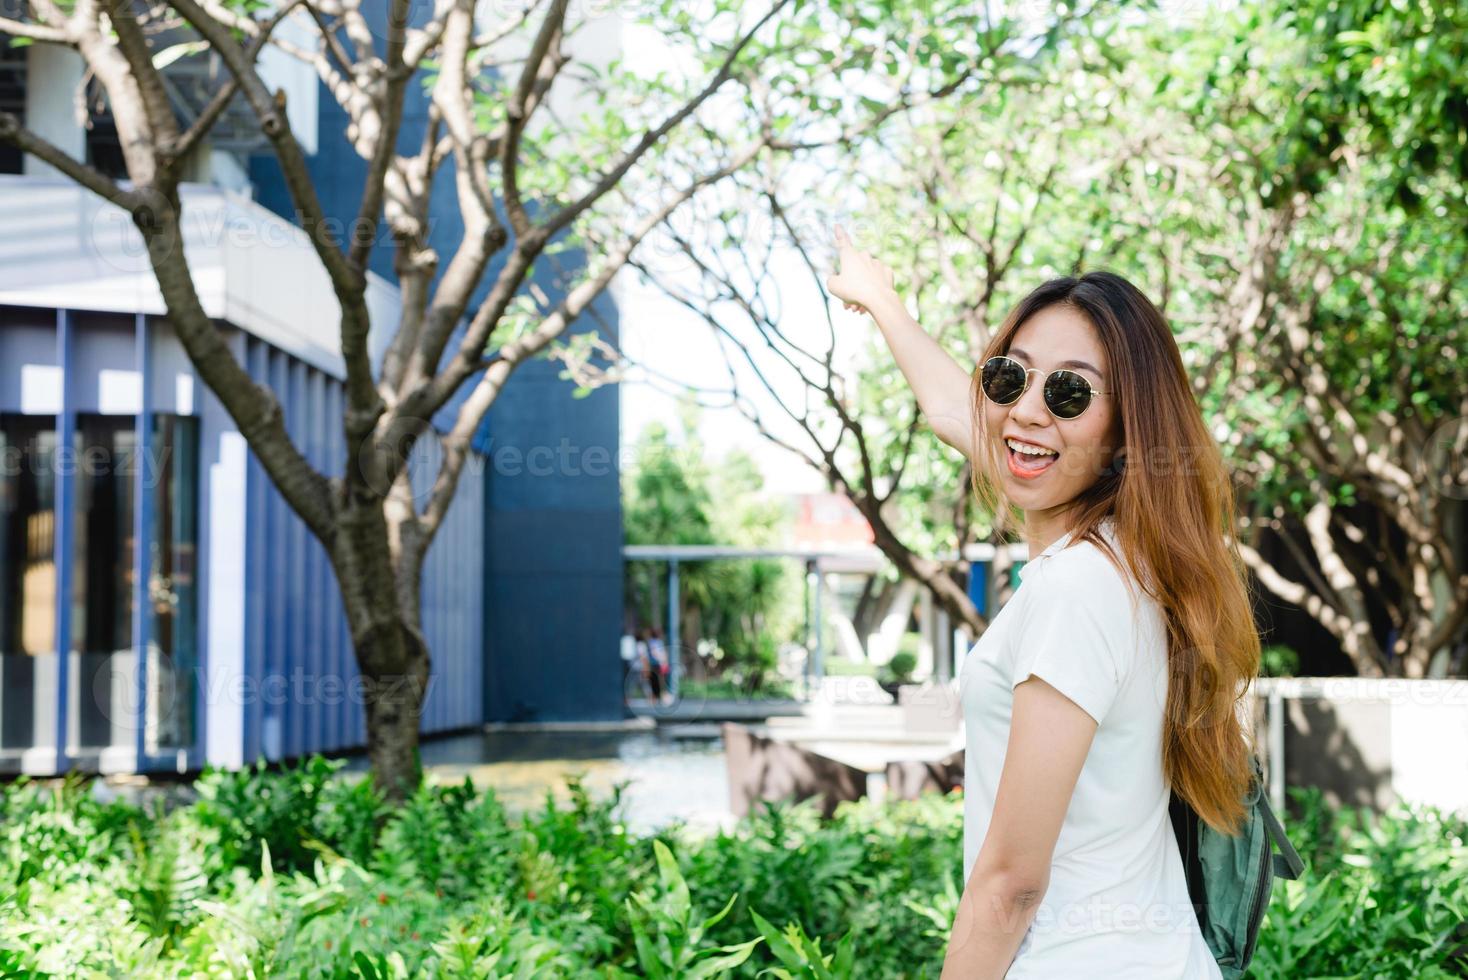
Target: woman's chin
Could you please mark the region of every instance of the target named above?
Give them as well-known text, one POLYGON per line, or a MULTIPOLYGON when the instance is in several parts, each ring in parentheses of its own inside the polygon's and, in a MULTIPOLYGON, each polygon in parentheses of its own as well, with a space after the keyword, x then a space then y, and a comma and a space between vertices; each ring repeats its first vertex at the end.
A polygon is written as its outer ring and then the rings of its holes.
POLYGON ((1005 474, 1007 497, 1015 504, 1025 510, 1045 510, 1062 502, 1062 496, 1054 486, 1038 486, 1035 481, 1017 477, 1012 474, 1005 474))

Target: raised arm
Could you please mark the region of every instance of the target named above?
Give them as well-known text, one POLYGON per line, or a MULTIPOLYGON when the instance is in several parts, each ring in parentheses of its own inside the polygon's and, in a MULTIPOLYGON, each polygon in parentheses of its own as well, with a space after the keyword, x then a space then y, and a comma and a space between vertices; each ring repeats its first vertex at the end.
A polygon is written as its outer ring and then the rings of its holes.
POLYGON ((970 374, 911 317, 894 288, 892 270, 868 254, 856 248, 840 225, 835 226, 835 242, 839 251, 839 271, 827 279, 827 290, 845 303, 846 309, 868 311, 875 320, 899 368, 915 394, 924 416, 939 439, 968 456, 972 451, 972 425, 970 400, 970 374))

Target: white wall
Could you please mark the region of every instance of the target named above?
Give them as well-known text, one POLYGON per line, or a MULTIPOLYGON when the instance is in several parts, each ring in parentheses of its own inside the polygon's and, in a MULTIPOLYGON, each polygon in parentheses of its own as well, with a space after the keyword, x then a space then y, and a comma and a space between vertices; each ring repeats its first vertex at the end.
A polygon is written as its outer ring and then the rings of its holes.
MULTIPOLYGON (((76 98, 83 76, 84 64, 79 54, 68 48, 51 44, 32 44, 28 49, 25 114, 27 128, 76 159, 85 160, 85 133, 76 115, 76 98)), ((24 174, 40 176, 60 176, 57 170, 28 154, 24 161, 24 174)))
MULTIPOLYGON (((305 152, 314 155, 318 147, 319 78, 314 69, 297 58, 269 45, 259 56, 259 72, 267 87, 286 99, 286 113, 295 136, 305 152)), ((278 25, 274 36, 299 48, 315 52, 319 43, 317 31, 303 22, 299 11, 278 25)))
MULTIPOLYGON (((303 231, 250 200, 205 185, 183 185, 186 251, 200 299, 210 317, 225 320, 336 377, 344 375, 339 348, 340 309, 323 266, 303 231)), ((163 315, 166 310, 139 234, 126 213, 67 180, 0 175, 0 214, 5 215, 6 235, 0 237, 0 305, 163 315)), ((369 312, 375 322, 395 325, 399 313, 396 287, 372 275, 368 291, 369 312)))

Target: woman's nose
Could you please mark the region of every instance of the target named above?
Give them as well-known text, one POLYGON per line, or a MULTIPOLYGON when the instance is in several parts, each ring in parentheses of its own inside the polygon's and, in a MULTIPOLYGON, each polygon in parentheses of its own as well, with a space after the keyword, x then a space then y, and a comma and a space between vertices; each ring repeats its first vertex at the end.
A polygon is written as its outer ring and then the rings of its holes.
POLYGON ((1019 399, 1010 407, 1010 415, 1018 422, 1024 423, 1045 424, 1049 418, 1048 410, 1044 403, 1043 392, 1044 378, 1031 375, 1029 385, 1019 399))

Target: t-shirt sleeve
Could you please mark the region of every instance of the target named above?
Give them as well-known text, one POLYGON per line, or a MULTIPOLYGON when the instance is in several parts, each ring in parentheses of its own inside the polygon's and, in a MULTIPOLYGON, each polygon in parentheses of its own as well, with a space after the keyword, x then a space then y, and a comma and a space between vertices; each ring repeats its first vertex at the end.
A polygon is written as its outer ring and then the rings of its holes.
POLYGON ((1045 681, 1083 709, 1100 725, 1115 701, 1123 683, 1130 657, 1132 608, 1127 591, 1118 573, 1055 563, 1037 582, 1026 604, 1020 629, 1015 636, 1011 688, 1016 687, 1033 675, 1045 681))

